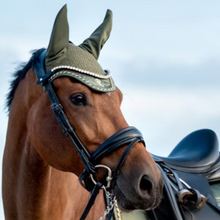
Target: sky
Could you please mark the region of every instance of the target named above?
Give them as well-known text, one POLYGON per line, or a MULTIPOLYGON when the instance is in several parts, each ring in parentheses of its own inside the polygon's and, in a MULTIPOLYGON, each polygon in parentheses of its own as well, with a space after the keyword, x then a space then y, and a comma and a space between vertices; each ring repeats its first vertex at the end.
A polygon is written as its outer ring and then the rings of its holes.
MULTIPOLYGON (((70 31, 70 40, 75 44, 79 44, 91 34, 102 21, 108 8, 113 11, 113 27, 111 35, 100 55, 99 62, 103 68, 110 70, 116 85, 120 88, 124 95, 122 111, 129 125, 136 126, 142 133, 146 142, 147 150, 152 153, 166 157, 178 143, 187 135, 196 130, 206 128, 212 129, 219 137, 220 133, 220 78, 219 74, 220 68, 220 1, 216 0, 165 0, 138 0, 134 1, 128 0, 79 0, 56 1, 34 0, 30 1, 24 0, 19 1, 9 0, 1 2, 0 15, 0 72, 1 76, 0 97, 0 159, 3 154, 8 117, 4 108, 6 95, 8 91, 10 79, 18 64, 29 60, 31 50, 47 47, 55 16, 62 6, 67 2, 70 31)), ((0 201, 0 220, 4 220, 2 205, 0 201)))

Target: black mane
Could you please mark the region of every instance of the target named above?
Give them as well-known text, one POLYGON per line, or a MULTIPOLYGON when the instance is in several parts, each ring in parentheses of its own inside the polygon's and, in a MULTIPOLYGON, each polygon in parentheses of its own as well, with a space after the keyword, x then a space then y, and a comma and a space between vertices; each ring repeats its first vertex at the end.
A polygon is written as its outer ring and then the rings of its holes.
POLYGON ((37 59, 44 49, 44 48, 41 49, 32 51, 32 55, 30 59, 27 63, 21 63, 16 69, 15 73, 13 74, 13 78, 10 83, 10 88, 8 93, 6 97, 6 103, 5 107, 9 113, 10 109, 10 107, 16 90, 18 85, 21 80, 25 78, 27 71, 31 68, 35 68, 37 59))

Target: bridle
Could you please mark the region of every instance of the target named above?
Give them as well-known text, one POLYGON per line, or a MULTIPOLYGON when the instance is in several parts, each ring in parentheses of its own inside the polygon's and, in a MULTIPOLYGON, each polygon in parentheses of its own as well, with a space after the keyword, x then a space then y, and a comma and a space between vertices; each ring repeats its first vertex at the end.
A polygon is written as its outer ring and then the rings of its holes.
POLYGON ((46 73, 45 70, 44 62, 46 51, 45 49, 40 55, 36 64, 35 71, 38 79, 37 84, 41 84, 46 92, 47 92, 51 103, 51 107, 61 127, 63 133, 70 138, 71 141, 78 153, 85 167, 84 172, 79 176, 79 180, 82 186, 86 189, 91 192, 91 196, 87 206, 82 215, 80 219, 81 220, 85 219, 94 202, 96 197, 99 192, 100 188, 104 188, 104 189, 112 187, 113 188, 116 183, 116 180, 120 172, 120 168, 121 168, 128 154, 131 149, 136 143, 141 142, 145 145, 142 135, 140 131, 134 127, 130 126, 123 129, 119 131, 114 134, 103 143, 91 154, 87 150, 75 132, 68 119, 63 109, 53 88, 52 81, 49 79, 56 73, 51 71, 46 73), (123 154, 120 160, 116 169, 113 173, 110 168, 104 165, 98 164, 100 160, 114 151, 124 146, 128 145, 123 154), (107 169, 108 175, 106 178, 106 186, 103 182, 98 182, 94 179, 94 175, 98 167, 101 167, 107 169))

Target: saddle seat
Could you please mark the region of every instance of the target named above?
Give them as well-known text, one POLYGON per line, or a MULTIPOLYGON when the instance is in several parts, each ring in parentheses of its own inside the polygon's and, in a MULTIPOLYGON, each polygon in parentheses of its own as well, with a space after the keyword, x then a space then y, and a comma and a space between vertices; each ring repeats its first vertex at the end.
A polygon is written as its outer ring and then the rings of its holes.
MULTIPOLYGON (((159 163, 163 162, 173 169, 180 171, 191 173, 195 173, 199 174, 202 173, 204 174, 213 173, 217 170, 219 170, 220 165, 218 140, 216 135, 214 131, 207 129, 201 129, 191 133, 182 140, 173 150, 168 157, 163 157, 152 155, 155 161, 159 163)), ((220 177, 220 173, 216 176, 220 177)))

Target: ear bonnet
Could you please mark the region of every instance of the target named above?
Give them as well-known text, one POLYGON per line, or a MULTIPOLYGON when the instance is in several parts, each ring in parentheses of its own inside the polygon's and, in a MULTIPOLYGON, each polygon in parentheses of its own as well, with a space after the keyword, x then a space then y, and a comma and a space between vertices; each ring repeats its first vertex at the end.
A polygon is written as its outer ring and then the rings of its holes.
POLYGON ((86 39, 83 43, 77 46, 69 42, 69 27, 67 19, 67 7, 65 4, 59 12, 55 20, 51 36, 46 55, 45 60, 46 72, 51 71, 55 73, 49 80, 52 81, 58 77, 62 76, 66 76, 71 77, 79 81, 94 90, 101 92, 110 92, 115 90, 115 85, 111 76, 108 71, 104 71, 97 61, 100 52, 103 46, 109 37, 112 27, 112 12, 109 10, 107 10, 104 20, 100 26, 92 33, 90 37, 86 39))

